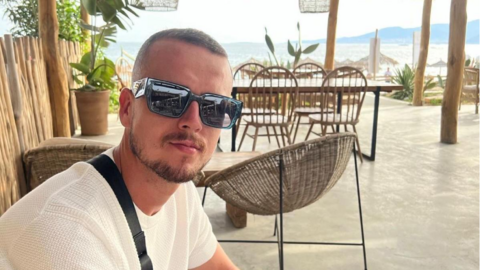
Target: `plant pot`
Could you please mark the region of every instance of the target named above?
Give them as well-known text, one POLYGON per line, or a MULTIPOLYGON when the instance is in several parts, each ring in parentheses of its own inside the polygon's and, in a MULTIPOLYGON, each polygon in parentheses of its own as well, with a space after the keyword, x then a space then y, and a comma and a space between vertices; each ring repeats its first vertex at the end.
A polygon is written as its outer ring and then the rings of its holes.
POLYGON ((110 93, 109 89, 104 91, 89 92, 75 91, 77 107, 80 122, 81 130, 81 134, 89 136, 96 135, 105 135, 108 131, 108 121, 109 101, 110 93))

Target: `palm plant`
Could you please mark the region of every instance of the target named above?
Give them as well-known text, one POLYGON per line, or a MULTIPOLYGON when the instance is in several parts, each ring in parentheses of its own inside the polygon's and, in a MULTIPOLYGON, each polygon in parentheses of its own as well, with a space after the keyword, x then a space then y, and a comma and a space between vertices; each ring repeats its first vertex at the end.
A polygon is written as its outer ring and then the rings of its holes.
MULTIPOLYGON (((396 92, 392 95, 392 98, 403 100, 407 100, 411 101, 413 98, 414 83, 415 75, 415 69, 411 69, 406 63, 403 69, 396 69, 395 74, 392 79, 392 82, 403 86, 403 90, 396 92)), ((424 86, 423 91, 436 87, 437 83, 433 81, 433 78, 432 78, 425 82, 424 86)))

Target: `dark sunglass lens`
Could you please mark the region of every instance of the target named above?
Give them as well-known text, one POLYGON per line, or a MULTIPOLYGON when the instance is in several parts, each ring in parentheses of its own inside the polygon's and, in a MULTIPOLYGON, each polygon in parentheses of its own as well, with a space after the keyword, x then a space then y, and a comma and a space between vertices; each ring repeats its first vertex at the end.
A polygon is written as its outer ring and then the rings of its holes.
POLYGON ((151 110, 157 113, 165 116, 174 117, 180 117, 188 101, 188 96, 189 92, 185 90, 181 90, 157 85, 153 85, 150 97, 149 104, 151 110))
POLYGON ((227 98, 209 96, 204 98, 201 108, 201 116, 205 124, 215 127, 221 128, 230 126, 235 116, 236 111, 236 104, 231 101, 227 98))

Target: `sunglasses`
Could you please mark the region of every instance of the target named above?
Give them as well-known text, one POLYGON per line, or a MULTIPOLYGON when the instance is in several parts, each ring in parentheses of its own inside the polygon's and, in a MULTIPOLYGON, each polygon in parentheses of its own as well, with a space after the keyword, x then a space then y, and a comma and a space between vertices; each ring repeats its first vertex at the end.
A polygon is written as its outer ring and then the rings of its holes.
POLYGON ((134 97, 138 98, 144 95, 146 96, 147 104, 150 111, 156 114, 172 118, 178 118, 183 115, 193 101, 196 101, 199 105, 199 113, 203 124, 211 127, 225 129, 230 129, 240 117, 243 103, 240 101, 224 96, 213 94, 209 94, 197 95, 191 92, 189 88, 174 83, 147 77, 133 83, 132 90, 134 97))

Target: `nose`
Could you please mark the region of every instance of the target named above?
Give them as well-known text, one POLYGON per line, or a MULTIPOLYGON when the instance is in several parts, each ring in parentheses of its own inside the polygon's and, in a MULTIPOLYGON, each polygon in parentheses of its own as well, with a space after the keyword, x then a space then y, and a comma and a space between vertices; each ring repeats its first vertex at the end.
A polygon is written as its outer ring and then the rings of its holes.
POLYGON ((189 106, 178 122, 178 128, 180 129, 189 130, 192 132, 198 132, 202 129, 203 125, 199 114, 199 106, 198 102, 194 101, 193 101, 189 106))

